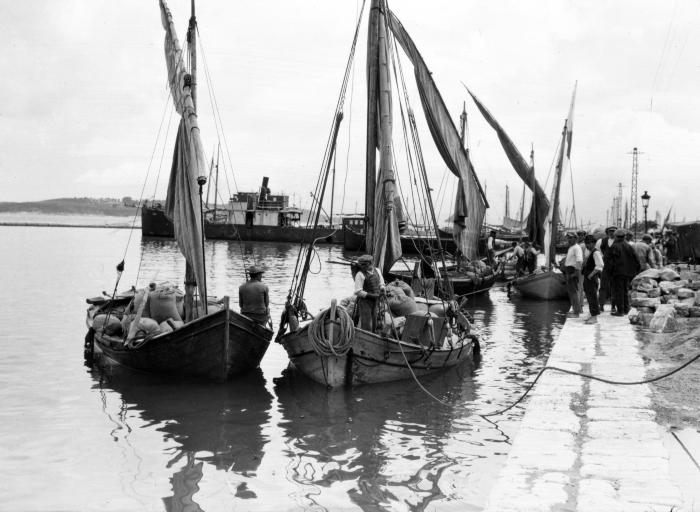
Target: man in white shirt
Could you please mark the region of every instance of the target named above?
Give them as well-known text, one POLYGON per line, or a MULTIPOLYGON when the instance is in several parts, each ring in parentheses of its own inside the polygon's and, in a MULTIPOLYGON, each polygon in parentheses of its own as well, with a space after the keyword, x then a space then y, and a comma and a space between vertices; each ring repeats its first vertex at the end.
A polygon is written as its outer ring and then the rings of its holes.
POLYGON ((486 242, 487 255, 487 259, 489 266, 494 267, 495 265, 495 242, 496 232, 495 230, 491 230, 486 242))
POLYGON ((568 232, 566 236, 569 246, 565 257, 561 266, 561 271, 565 274, 567 290, 571 304, 573 310, 566 316, 574 318, 578 318, 581 312, 581 304, 579 298, 579 276, 583 261, 583 256, 581 248, 577 242, 577 235, 573 232, 568 232))

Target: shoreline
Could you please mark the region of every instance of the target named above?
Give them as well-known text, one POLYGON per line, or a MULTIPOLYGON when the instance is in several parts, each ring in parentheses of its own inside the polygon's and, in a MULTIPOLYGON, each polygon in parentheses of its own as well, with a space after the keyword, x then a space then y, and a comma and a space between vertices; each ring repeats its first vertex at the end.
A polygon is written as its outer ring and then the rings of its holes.
MULTIPOLYGON (((132 226, 127 225, 89 224, 75 224, 53 223, 25 222, 0 222, 0 226, 15 227, 46 227, 77 228, 99 228, 116 229, 132 229, 132 226)), ((133 229, 139 229, 142 227, 140 226, 133 226, 133 229)))

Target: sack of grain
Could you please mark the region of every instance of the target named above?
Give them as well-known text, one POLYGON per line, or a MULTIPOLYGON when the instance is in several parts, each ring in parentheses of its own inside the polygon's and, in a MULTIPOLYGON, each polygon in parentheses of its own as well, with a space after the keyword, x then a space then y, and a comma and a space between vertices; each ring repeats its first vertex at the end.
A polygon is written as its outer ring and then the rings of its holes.
POLYGON ((96 333, 103 333, 107 335, 120 335, 122 328, 120 319, 114 314, 106 315, 108 314, 101 314, 94 317, 92 326, 96 333))
POLYGON ((149 317, 159 323, 171 318, 175 320, 182 320, 177 307, 177 294, 174 288, 158 288, 149 292, 148 298, 149 302, 149 317))

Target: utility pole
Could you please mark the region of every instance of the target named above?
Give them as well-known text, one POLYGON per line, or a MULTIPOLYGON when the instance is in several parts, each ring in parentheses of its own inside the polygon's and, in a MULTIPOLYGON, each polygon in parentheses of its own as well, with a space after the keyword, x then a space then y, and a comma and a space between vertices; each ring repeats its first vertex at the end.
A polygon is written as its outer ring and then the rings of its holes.
POLYGON ((638 195, 638 157, 639 153, 637 147, 634 147, 632 153, 633 157, 632 168, 632 173, 630 197, 630 223, 634 233, 634 238, 636 241, 638 223, 638 205, 637 201, 638 195))
POLYGON ((623 227, 622 210, 622 183, 618 183, 618 193, 616 201, 616 208, 617 222, 618 226, 623 227))

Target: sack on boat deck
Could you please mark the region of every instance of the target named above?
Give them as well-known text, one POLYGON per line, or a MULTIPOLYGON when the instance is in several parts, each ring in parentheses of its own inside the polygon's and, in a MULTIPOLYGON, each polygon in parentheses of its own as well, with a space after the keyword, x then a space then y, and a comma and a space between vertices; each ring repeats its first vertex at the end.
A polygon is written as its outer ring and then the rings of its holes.
POLYGON ((389 297, 388 302, 391 312, 394 316, 403 317, 419 310, 414 298, 408 296, 404 295, 389 297))
POLYGON ((159 329, 161 333, 168 333, 173 331, 174 330, 170 323, 166 320, 166 321, 160 323, 159 325, 159 329))
POLYGON ((92 326, 95 331, 99 333, 103 332, 107 335, 116 335, 121 334, 122 328, 120 319, 114 314, 106 315, 108 314, 101 314, 94 317, 92 326))
POLYGON ((348 312, 351 318, 354 318, 356 300, 354 295, 352 296, 346 297, 341 300, 339 305, 348 312))
POLYGON ((150 318, 142 318, 138 321, 138 327, 136 337, 142 335, 146 336, 159 333, 160 331, 158 322, 150 318))
POLYGON ((388 294, 391 287, 399 288, 403 291, 406 296, 413 297, 414 293, 413 290, 409 284, 399 279, 396 279, 387 285, 387 292, 388 294))
POLYGON ((156 321, 157 324, 165 321, 169 318, 176 320, 182 320, 177 307, 177 296, 176 289, 172 288, 159 288, 148 293, 148 301, 149 317, 156 321))

